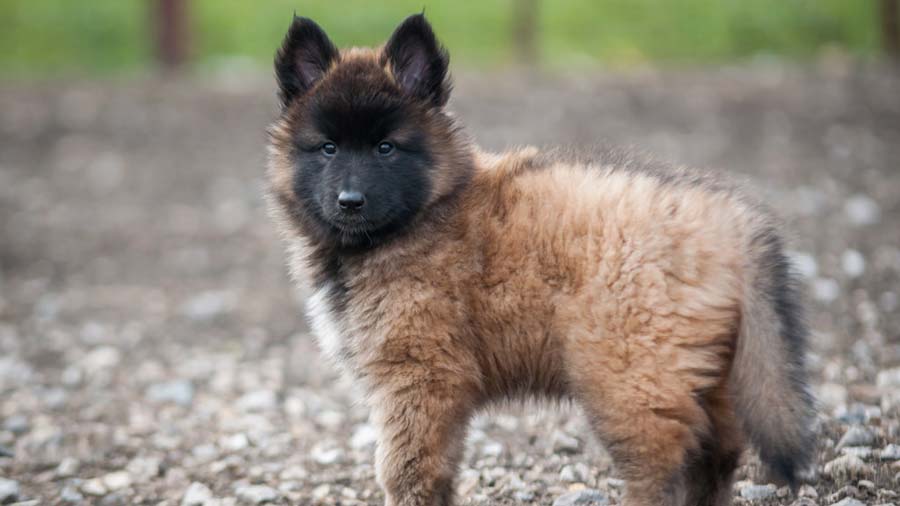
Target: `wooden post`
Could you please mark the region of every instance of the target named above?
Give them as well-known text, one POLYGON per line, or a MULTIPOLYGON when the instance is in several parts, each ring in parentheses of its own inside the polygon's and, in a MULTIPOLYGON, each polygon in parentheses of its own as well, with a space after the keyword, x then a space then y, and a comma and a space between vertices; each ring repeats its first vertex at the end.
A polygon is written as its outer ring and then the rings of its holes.
POLYGON ((896 63, 900 63, 900 3, 896 0, 880 0, 880 6, 881 28, 883 48, 887 57, 896 63))
POLYGON ((187 0, 151 0, 155 5, 155 11, 156 31, 155 29, 157 57, 163 67, 170 70, 178 68, 187 60, 188 39, 187 0))
POLYGON ((516 60, 518 63, 530 66, 536 64, 538 57, 537 41, 538 19, 538 0, 516 0, 513 4, 513 49, 516 60))

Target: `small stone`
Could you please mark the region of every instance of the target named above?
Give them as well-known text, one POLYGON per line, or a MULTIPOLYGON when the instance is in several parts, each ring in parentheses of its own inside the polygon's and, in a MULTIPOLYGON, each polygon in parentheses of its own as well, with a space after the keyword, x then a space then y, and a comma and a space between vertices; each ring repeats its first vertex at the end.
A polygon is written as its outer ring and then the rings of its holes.
POLYGON ((880 218, 880 209, 877 203, 871 198, 863 194, 856 194, 848 199, 845 203, 844 210, 850 222, 855 225, 870 225, 878 222, 880 218))
POLYGON ((108 492, 107 489, 100 479, 94 479, 88 480, 82 483, 80 488, 82 492, 88 495, 93 496, 103 496, 108 492))
POLYGON ((837 299, 840 293, 840 286, 835 279, 818 277, 813 279, 811 285, 814 298, 822 302, 832 302, 837 299))
POLYGON ((79 503, 83 501, 84 497, 77 489, 72 486, 67 485, 61 490, 60 494, 60 498, 63 502, 74 503, 79 503))
POLYGON ((139 482, 143 482, 148 481, 160 474, 161 460, 154 457, 136 457, 129 462, 126 468, 131 475, 133 479, 139 482))
POLYGON ((276 408, 278 404, 276 392, 269 390, 259 390, 247 393, 238 399, 235 406, 240 410, 246 412, 259 412, 270 411, 276 408))
POLYGON ((789 257, 795 271, 805 278, 809 279, 817 275, 818 271, 818 265, 815 257, 808 253, 802 252, 790 252, 789 257))
POLYGON ((28 418, 23 415, 13 415, 5 419, 3 426, 3 429, 8 431, 16 435, 20 435, 28 431, 29 427, 28 418))
POLYGON ((757 501, 767 499, 776 495, 777 488, 774 484, 760 485, 752 484, 744 486, 740 489, 740 496, 744 499, 751 501, 757 501))
POLYGON ((875 435, 869 428, 862 426, 856 425, 849 428, 837 444, 837 450, 846 447, 858 447, 871 446, 875 440, 875 435))
POLYGON ((280 493, 276 490, 270 487, 263 485, 249 485, 240 487, 235 491, 239 499, 252 504, 259 504, 276 501, 280 497, 280 493))
POLYGON ((580 443, 578 439, 558 430, 553 433, 552 439, 553 449, 554 453, 564 453, 575 454, 580 451, 580 443))
POLYGON ((181 506, 203 506, 208 501, 214 497, 209 487, 202 483, 198 482, 194 482, 189 485, 182 498, 181 506))
POLYGON ((803 497, 793 502, 790 506, 818 506, 817 502, 811 498, 803 497))
POLYGON ((874 491, 875 489, 875 483, 869 480, 860 480, 857 482, 857 486, 862 489, 867 489, 865 490, 874 491))
POLYGON ((798 491, 798 496, 801 497, 811 498, 813 499, 818 498, 818 493, 815 488, 807 484, 803 484, 798 491))
POLYGON ((504 448, 502 443, 491 441, 489 441, 482 446, 481 451, 481 455, 488 457, 499 457, 503 452, 504 448))
POLYGON ((848 249, 841 255, 841 266, 847 276, 851 278, 856 278, 863 274, 865 271, 866 264, 864 256, 858 251, 853 249, 848 249))
POLYGON ((307 470, 300 466, 290 466, 281 471, 279 475, 279 479, 286 481, 290 481, 303 480, 307 478, 309 474, 307 470))
POLYGON ((842 385, 835 383, 825 383, 818 388, 818 398, 824 405, 833 409, 846 403, 848 399, 848 393, 847 388, 842 385))
POLYGON ((833 504, 833 506, 866 506, 864 503, 852 497, 845 497, 845 498, 836 503, 833 504))
POLYGON ((517 501, 522 502, 530 502, 534 501, 535 497, 535 493, 528 491, 517 491, 512 495, 517 501))
POLYGON ((564 466, 560 472, 559 479, 564 482, 586 482, 590 475, 590 472, 587 466, 582 463, 576 463, 576 464, 564 466))
POLYGON ((886 369, 879 372, 876 379, 876 384, 878 388, 884 391, 887 391, 894 388, 900 388, 900 367, 896 368, 886 369))
POLYGON ((19 498, 20 491, 20 487, 18 482, 16 481, 4 478, 0 478, 0 504, 8 502, 12 502, 19 498))
POLYGON ((585 488, 585 489, 575 491, 564 494, 556 498, 553 502, 553 506, 608 506, 609 500, 605 494, 598 490, 585 488))
POLYGON ((235 452, 243 450, 249 447, 250 443, 248 436, 243 433, 238 433, 223 438, 220 442, 223 448, 230 451, 235 452))
POLYGON ((845 447, 840 450, 843 455, 852 455, 859 458, 863 460, 867 460, 871 458, 873 452, 872 448, 868 447, 854 446, 849 447, 845 447))
POLYGON ((888 444, 878 452, 880 460, 900 460, 900 445, 894 444, 888 444))
POLYGON ((82 358, 81 362, 84 368, 89 372, 99 369, 104 369, 116 366, 121 361, 121 354, 118 349, 110 346, 102 346, 92 350, 82 358))
POLYGON ((164 382, 151 385, 147 390, 145 394, 148 400, 155 402, 171 402, 179 405, 186 406, 191 404, 194 394, 194 389, 192 383, 187 380, 174 380, 172 381, 164 382))
POLYGON ((369 424, 362 424, 357 427, 352 436, 350 442, 351 447, 357 450, 362 450, 376 443, 378 436, 378 430, 373 426, 369 424))
POLYGON ((2 444, 0 444, 0 458, 6 457, 11 458, 15 456, 15 455, 14 451, 10 448, 2 444))
POLYGON ((457 493, 462 497, 468 496, 470 494, 475 490, 479 483, 480 479, 480 474, 478 471, 471 469, 464 469, 459 475, 457 486, 457 493))
POLYGON ((62 478, 71 477, 75 475, 78 471, 80 464, 78 460, 74 458, 70 457, 66 457, 59 463, 56 469, 56 476, 62 478))
POLYGON ((858 457, 851 455, 844 455, 827 463, 824 468, 824 473, 836 479, 856 479, 865 476, 869 476, 874 474, 874 469, 870 466, 866 464, 858 457))
POLYGON ((321 500, 326 498, 330 493, 330 485, 326 484, 322 484, 313 489, 312 493, 312 497, 317 500, 321 500))
POLYGON ((337 462, 343 458, 343 450, 340 448, 329 443, 322 444, 319 444, 313 447, 310 453, 314 461, 322 465, 330 465, 337 462))
POLYGON ((108 474, 102 477, 103 484, 108 491, 115 491, 127 488, 132 484, 132 477, 127 471, 117 471, 108 474))

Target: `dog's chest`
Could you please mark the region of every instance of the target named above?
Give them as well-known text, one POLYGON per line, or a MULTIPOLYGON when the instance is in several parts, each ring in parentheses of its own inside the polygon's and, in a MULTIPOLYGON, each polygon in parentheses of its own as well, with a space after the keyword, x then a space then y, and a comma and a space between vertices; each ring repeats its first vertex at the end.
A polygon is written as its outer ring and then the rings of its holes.
POLYGON ((340 365, 343 361, 347 346, 344 326, 339 313, 335 311, 334 305, 330 298, 330 288, 319 288, 314 294, 307 299, 306 306, 307 315, 314 335, 321 350, 334 364, 340 365))

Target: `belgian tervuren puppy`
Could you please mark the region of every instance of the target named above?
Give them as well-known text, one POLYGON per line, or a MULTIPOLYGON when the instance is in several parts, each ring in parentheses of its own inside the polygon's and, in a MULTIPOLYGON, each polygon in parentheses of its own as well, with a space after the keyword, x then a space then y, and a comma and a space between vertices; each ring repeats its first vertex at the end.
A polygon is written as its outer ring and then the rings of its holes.
POLYGON ((377 475, 390 506, 450 505, 469 418, 480 408, 496 400, 536 396, 569 399, 582 405, 599 440, 606 445, 626 483, 625 503, 632 505, 729 504, 733 474, 746 438, 781 479, 793 484, 813 453, 813 405, 805 383, 803 356, 807 332, 775 220, 736 190, 708 176, 647 161, 627 153, 607 150, 581 157, 531 148, 491 155, 471 144, 445 108, 449 96, 448 57, 422 14, 406 18, 382 48, 338 50, 319 26, 309 19, 295 18, 274 61, 283 110, 270 129, 270 205, 286 241, 293 275, 316 290, 307 305, 312 326, 324 352, 365 387, 380 433, 376 454, 377 475))

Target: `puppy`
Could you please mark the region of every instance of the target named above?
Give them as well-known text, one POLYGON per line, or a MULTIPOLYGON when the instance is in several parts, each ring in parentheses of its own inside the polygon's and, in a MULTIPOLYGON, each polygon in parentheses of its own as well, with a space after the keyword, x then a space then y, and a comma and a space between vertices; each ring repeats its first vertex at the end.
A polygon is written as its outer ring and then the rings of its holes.
POLYGON ((780 478, 791 485, 813 456, 813 403, 807 388, 803 360, 807 331, 776 222, 762 208, 716 178, 648 161, 625 152, 602 150, 583 156, 531 148, 491 155, 472 145, 445 109, 449 97, 448 56, 422 14, 406 18, 382 48, 338 50, 315 22, 296 16, 275 59, 282 113, 270 129, 270 208, 286 242, 293 276, 316 290, 308 302, 309 320, 324 352, 365 387, 380 433, 376 454, 377 476, 390 506, 451 505, 454 478, 463 450, 467 421, 484 405, 500 400, 538 396, 572 400, 582 406, 598 439, 605 444, 626 484, 626 505, 724 505, 730 502, 732 476, 747 441, 780 478))

